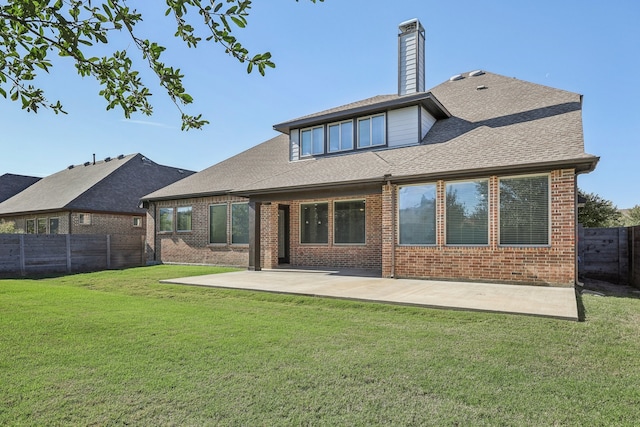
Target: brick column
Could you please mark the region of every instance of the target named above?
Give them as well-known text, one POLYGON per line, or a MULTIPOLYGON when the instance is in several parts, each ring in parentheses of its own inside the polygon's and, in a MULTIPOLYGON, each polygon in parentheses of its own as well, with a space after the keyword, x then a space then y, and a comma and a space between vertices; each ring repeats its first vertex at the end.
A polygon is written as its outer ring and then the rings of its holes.
POLYGON ((382 277, 388 278, 393 276, 394 272, 394 247, 396 239, 396 231, 394 225, 394 218, 396 214, 395 202, 394 198, 395 192, 395 186, 391 184, 387 184, 382 187, 382 224, 381 228, 382 258, 382 277))

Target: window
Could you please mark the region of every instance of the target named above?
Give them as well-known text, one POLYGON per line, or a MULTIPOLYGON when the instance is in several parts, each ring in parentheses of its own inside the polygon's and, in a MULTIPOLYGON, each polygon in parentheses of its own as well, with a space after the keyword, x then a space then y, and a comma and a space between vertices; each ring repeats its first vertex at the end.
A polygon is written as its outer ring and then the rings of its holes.
POLYGON ((399 243, 402 245, 432 245, 436 244, 436 184, 424 184, 400 187, 398 196, 399 200, 399 243))
POLYGON ((87 213, 80 213, 79 216, 79 223, 82 225, 90 225, 91 223, 91 214, 87 213))
POLYGON ((300 204, 301 214, 301 228, 300 235, 301 243, 306 244, 328 244, 328 203, 324 203, 300 204))
POLYGON ((231 205, 231 244, 249 244, 249 212, 247 203, 235 203, 231 205))
POLYGON ((159 208, 159 232, 173 232, 173 220, 174 208, 159 208))
POLYGON ((301 132, 301 136, 302 156, 306 156, 324 153, 324 126, 320 126, 315 128, 303 129, 301 132))
POLYGON ((176 221, 177 229, 178 232, 191 231, 192 229, 192 207, 177 207, 176 221))
POLYGON ((35 234, 36 231, 35 226, 35 219, 27 219, 26 222, 26 234, 35 234))
POLYGON ((374 146, 385 145, 385 123, 384 114, 380 115, 358 119, 358 148, 364 148, 374 146))
POLYGON ((451 245, 488 245, 488 180, 477 180, 479 181, 446 183, 446 244, 451 245))
POLYGON ((59 234, 59 218, 49 218, 49 233, 52 234, 59 234))
POLYGON ((531 176, 500 179, 500 211, 499 215, 500 221, 500 245, 549 245, 549 180, 548 175, 542 176, 531 176))
POLYGON ((339 244, 365 244, 365 200, 359 200, 357 201, 336 201, 334 204, 334 243, 339 244))
POLYGON ((216 205, 211 205, 209 209, 209 242, 215 244, 227 244, 227 204, 218 204, 216 205))
POLYGON ((353 121, 347 121, 341 123, 331 124, 328 126, 329 152, 335 152, 353 149, 353 121))
POLYGON ((46 234, 47 232, 47 219, 45 218, 41 218, 37 219, 37 233, 40 234, 46 234))
POLYGON ((136 227, 142 227, 142 222, 143 224, 142 217, 133 217, 133 226, 136 227))

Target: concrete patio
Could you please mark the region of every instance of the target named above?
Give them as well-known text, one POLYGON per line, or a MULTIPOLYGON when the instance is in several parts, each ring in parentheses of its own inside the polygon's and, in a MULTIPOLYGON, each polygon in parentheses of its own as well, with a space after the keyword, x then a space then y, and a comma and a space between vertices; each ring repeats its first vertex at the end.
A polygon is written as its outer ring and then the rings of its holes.
POLYGON ((319 297, 326 297, 437 308, 530 315, 577 321, 579 317, 575 291, 573 287, 566 288, 444 281, 401 279, 388 279, 371 276, 369 272, 355 271, 325 270, 276 269, 278 270, 245 271, 163 280, 162 283, 190 285, 291 294, 319 297))

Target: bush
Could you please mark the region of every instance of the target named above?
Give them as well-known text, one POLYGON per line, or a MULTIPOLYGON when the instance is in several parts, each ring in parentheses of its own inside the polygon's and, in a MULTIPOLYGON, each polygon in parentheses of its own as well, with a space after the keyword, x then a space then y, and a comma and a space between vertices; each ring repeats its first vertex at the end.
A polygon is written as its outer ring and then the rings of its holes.
POLYGON ((0 234, 19 234, 23 233, 23 231, 15 228, 15 222, 11 221, 0 220, 0 234))

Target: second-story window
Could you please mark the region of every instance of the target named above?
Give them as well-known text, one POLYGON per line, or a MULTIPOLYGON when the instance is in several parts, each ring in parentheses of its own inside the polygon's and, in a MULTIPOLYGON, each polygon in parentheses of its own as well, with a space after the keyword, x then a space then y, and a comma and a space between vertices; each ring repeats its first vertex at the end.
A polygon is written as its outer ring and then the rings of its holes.
POLYGON ((349 120, 344 122, 331 124, 328 127, 328 140, 329 152, 335 152, 349 150, 353 150, 353 121, 349 120))
POLYGON ((302 156, 306 156, 320 154, 324 154, 324 127, 322 126, 311 128, 301 130, 301 140, 302 156))
POLYGON ((364 148, 374 146, 385 145, 385 118, 384 114, 372 116, 358 119, 358 148, 364 148))

